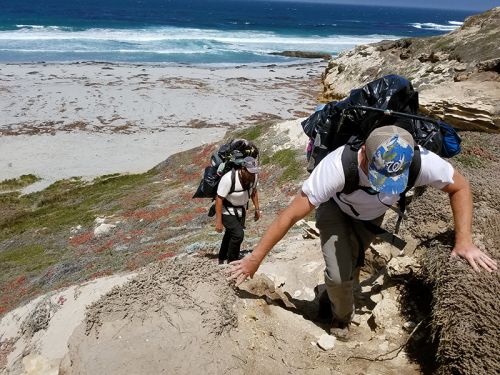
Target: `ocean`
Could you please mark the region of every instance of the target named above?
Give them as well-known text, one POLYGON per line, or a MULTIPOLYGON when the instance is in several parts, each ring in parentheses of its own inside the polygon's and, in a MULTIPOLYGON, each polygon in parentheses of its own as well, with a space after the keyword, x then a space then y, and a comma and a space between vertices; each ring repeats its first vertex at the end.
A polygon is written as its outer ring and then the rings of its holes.
POLYGON ((370 6, 357 6, 316 3, 245 0, 11 0, 0 0, 0 62, 85 61, 173 63, 180 64, 286 63, 297 59, 270 54, 290 50, 311 51, 335 54, 358 45, 386 39, 438 35, 459 27, 471 12, 453 10, 419 9, 370 6))

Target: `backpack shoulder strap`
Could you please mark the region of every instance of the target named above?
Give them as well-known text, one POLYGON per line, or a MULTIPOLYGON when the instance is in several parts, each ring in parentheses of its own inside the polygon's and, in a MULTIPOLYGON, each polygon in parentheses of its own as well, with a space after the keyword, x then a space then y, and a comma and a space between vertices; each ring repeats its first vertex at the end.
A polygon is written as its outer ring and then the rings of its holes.
POLYGON ((348 144, 344 148, 341 157, 342 166, 344 173, 345 179, 345 183, 344 187, 340 193, 346 194, 350 194, 359 188, 359 184, 358 161, 358 152, 359 148, 353 147, 348 144))
MULTIPOLYGON (((231 184, 230 189, 227 195, 228 195, 228 196, 236 191, 235 186, 236 171, 233 167, 231 170, 231 184)), ((226 207, 235 207, 227 198, 227 196, 225 197, 223 201, 223 205, 226 207)))
MULTIPOLYGON (((236 191, 235 186, 236 174, 236 170, 234 167, 231 171, 231 186, 228 195, 236 191)), ((223 205, 227 207, 242 208, 243 212, 243 218, 245 215, 245 210, 248 209, 248 201, 246 205, 247 206, 236 206, 234 205, 226 199, 224 199, 223 204, 223 205)), ((235 214, 239 219, 239 214, 237 210, 235 210, 235 214)), ((240 190, 243 191, 247 191, 247 192, 249 196, 249 190, 240 190)))
POLYGON ((410 165, 408 183, 405 192, 409 190, 414 186, 421 169, 421 156, 420 149, 418 145, 417 144, 414 148, 414 155, 412 161, 410 165))
POLYGON ((231 186, 228 195, 234 192, 235 192, 235 184, 236 170, 233 168, 232 167, 231 174, 231 186))
POLYGON ((398 203, 400 213, 396 223, 395 230, 396 235, 399 231, 402 219, 403 219, 406 208, 406 194, 410 189, 414 187, 417 178, 420 172, 421 168, 421 155, 419 146, 415 144, 414 151, 414 155, 410 167, 408 181, 406 189, 401 193, 398 203))

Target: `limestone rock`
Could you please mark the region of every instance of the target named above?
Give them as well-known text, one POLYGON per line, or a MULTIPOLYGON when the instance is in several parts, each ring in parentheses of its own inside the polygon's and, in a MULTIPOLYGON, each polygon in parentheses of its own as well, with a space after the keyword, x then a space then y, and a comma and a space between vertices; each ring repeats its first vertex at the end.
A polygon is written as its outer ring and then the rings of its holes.
POLYGON ((398 312, 398 304, 394 297, 394 293, 390 294, 388 290, 386 290, 381 293, 383 298, 374 308, 372 311, 373 322, 376 328, 388 328, 392 327, 394 323, 391 317, 397 316, 398 312))
POLYGON ((272 52, 269 54, 273 55, 277 55, 289 57, 309 58, 316 59, 320 59, 329 60, 331 57, 331 55, 323 52, 312 52, 304 51, 290 50, 292 51, 272 52))
POLYGON ((304 232, 303 234, 303 238, 306 239, 312 239, 319 238, 319 231, 313 221, 306 221, 302 219, 297 222, 296 225, 302 228, 304 232))
POLYGON ((387 265, 387 272, 388 276, 393 277, 398 277, 412 274, 420 267, 416 260, 412 257, 406 256, 402 256, 400 257, 395 257, 391 259, 387 265))
POLYGON ((107 233, 112 229, 116 227, 116 225, 112 224, 105 223, 106 218, 99 218, 99 217, 95 219, 96 228, 95 226, 94 231, 94 236, 99 236, 103 235, 107 233))
POLYGON ((325 101, 344 99, 351 90, 387 74, 398 74, 408 78, 419 92, 421 111, 433 117, 442 119, 460 129, 500 132, 500 46, 498 42, 500 38, 500 6, 482 14, 469 17, 459 29, 445 35, 425 38, 407 38, 394 41, 384 41, 368 45, 357 46, 354 50, 342 52, 329 63, 323 75, 323 93, 320 100, 325 101))
POLYGON ((323 334, 319 339, 317 343, 318 346, 322 349, 326 351, 333 349, 335 345, 336 341, 336 337, 328 334, 323 334))

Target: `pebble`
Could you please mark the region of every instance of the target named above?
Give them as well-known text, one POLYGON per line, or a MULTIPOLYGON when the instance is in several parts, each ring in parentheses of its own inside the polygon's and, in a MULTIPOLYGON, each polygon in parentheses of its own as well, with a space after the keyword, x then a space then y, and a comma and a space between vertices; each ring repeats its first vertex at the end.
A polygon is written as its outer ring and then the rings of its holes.
POLYGON ((328 334, 323 334, 319 339, 317 343, 318 346, 322 349, 326 351, 333 349, 335 345, 336 341, 336 337, 328 334))
POLYGON ((403 328, 406 330, 412 330, 416 325, 416 323, 411 321, 410 321, 403 323, 403 328))

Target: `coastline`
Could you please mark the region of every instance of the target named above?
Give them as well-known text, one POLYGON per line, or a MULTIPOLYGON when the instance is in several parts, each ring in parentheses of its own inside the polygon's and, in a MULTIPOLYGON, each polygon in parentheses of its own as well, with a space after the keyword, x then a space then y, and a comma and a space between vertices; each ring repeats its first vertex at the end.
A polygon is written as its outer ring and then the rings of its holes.
POLYGON ((60 179, 79 176, 89 179, 104 174, 146 171, 174 153, 221 139, 227 130, 251 125, 266 120, 278 119, 287 120, 302 117, 313 111, 320 88, 320 77, 328 62, 316 60, 286 64, 187 65, 98 62, 38 63, 0 63, 0 106, 1 110, 0 135, 0 181, 32 173, 42 180, 24 190, 25 193, 42 189, 60 179))

